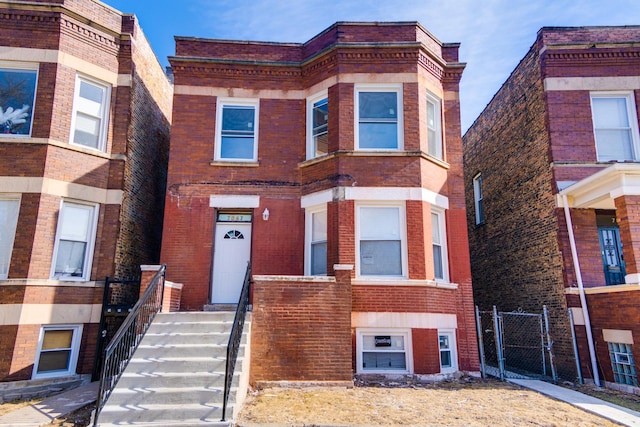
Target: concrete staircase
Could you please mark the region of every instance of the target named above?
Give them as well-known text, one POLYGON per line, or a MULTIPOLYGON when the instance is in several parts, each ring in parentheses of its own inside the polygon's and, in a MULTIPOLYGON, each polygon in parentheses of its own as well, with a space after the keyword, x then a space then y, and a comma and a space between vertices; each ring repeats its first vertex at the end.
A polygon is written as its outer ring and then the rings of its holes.
POLYGON ((223 399, 226 349, 234 316, 234 312, 185 312, 181 313, 161 313, 157 315, 99 416, 98 421, 100 426, 216 426, 229 426, 246 393, 248 381, 248 360, 244 357, 248 352, 247 345, 251 322, 251 313, 247 313, 242 339, 226 414, 226 422, 221 422, 223 399))

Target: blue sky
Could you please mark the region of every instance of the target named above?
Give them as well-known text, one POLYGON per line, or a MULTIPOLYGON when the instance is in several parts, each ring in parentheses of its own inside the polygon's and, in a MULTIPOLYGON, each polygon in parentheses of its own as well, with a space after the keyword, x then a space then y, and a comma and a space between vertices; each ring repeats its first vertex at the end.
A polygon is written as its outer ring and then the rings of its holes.
POLYGON ((175 54, 174 35, 213 38, 289 42, 305 42, 337 21, 418 21, 442 42, 461 42, 460 60, 467 63, 461 84, 462 133, 471 125, 534 42, 538 29, 547 26, 640 25, 640 1, 636 0, 441 0, 403 0, 399 1, 363 0, 186 0, 179 2, 172 0, 105 0, 107 4, 119 10, 137 15, 144 32, 162 65, 168 65, 167 57, 175 54))

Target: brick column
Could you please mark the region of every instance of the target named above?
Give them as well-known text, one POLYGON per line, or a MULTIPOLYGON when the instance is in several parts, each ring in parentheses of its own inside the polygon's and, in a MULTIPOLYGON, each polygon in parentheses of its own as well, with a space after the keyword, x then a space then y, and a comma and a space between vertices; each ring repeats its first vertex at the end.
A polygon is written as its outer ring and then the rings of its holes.
POLYGON ((160 270, 161 266, 159 265, 140 265, 141 273, 141 280, 139 293, 139 297, 142 296, 149 285, 152 279, 159 270, 160 270))
POLYGON ((615 199, 616 211, 616 217, 618 222, 623 249, 623 253, 626 266, 626 272, 625 283, 640 283, 640 269, 638 264, 640 263, 640 196, 622 196, 615 199))

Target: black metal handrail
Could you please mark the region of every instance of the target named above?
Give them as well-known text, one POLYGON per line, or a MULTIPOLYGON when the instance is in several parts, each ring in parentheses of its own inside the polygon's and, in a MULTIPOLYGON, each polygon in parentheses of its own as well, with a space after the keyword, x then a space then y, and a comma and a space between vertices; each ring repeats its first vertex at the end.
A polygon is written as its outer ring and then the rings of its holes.
POLYGON ((113 390, 155 316, 161 309, 162 303, 166 265, 162 265, 144 292, 114 336, 105 350, 103 367, 101 374, 93 426, 96 427, 99 414, 113 390))
POLYGON ((249 300, 249 296, 251 272, 251 264, 248 262, 243 284, 230 335, 227 348, 225 376, 225 383, 223 399, 222 417, 220 421, 225 421, 227 405, 236 364, 237 357, 242 337, 243 328, 249 300))

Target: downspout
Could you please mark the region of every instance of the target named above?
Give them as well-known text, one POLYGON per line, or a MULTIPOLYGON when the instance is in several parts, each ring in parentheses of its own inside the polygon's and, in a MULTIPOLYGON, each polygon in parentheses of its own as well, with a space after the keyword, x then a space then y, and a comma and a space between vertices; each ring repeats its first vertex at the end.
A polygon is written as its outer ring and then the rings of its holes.
POLYGON ((579 294, 585 325, 589 352, 592 368, 594 382, 596 386, 600 387, 601 385, 598 371, 594 345, 589 314, 587 306, 585 293, 582 280, 581 272, 579 264, 577 251, 568 201, 566 194, 562 194, 563 207, 564 209, 568 232, 572 256, 579 294))

